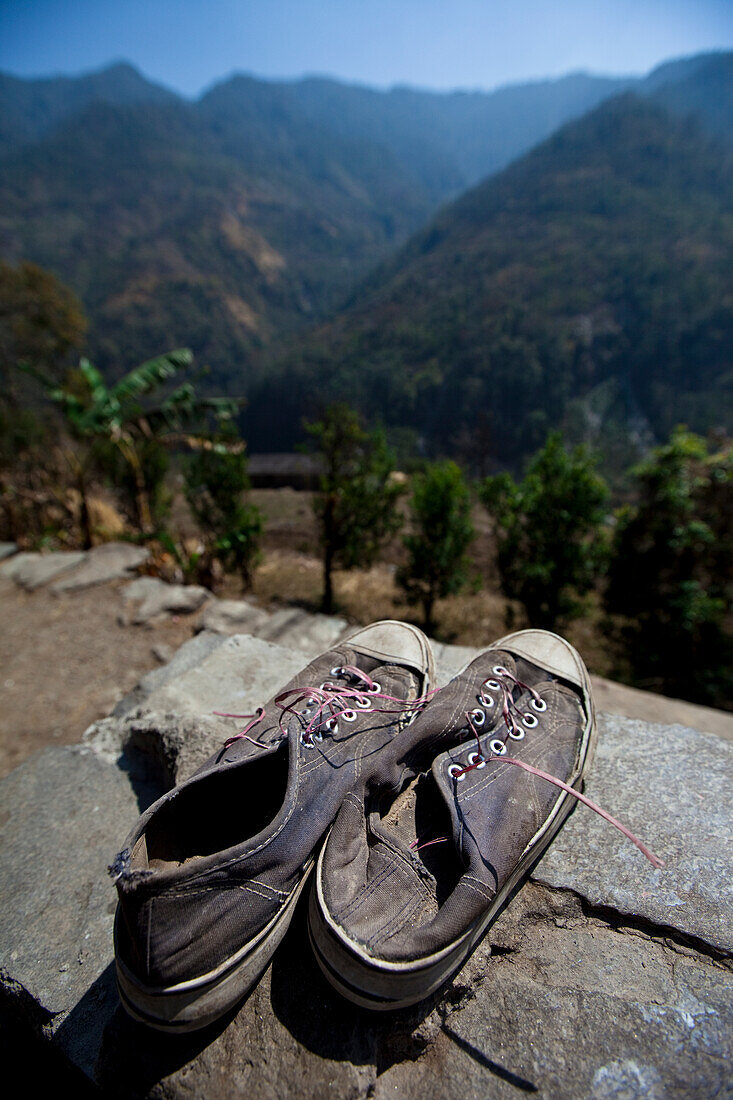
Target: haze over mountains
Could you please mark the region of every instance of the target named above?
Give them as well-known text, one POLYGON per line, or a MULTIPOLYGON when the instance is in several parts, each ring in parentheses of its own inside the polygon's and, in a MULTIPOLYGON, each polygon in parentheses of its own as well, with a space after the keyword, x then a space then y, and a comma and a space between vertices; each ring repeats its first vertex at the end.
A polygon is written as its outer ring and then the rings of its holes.
POLYGON ((212 386, 252 395, 252 443, 286 447, 314 390, 354 400, 437 450, 454 447, 481 461, 509 461, 561 418, 577 433, 657 435, 681 415, 701 429, 730 421, 733 289, 731 285, 733 54, 715 54, 669 63, 638 82, 577 75, 483 93, 380 92, 321 79, 279 84, 236 76, 189 103, 122 65, 76 80, 27 81, 0 76, 0 256, 6 260, 31 259, 54 271, 78 292, 91 319, 90 353, 112 375, 167 347, 188 344, 212 370, 212 386), (325 317, 352 294, 350 309, 278 358, 283 341, 325 317), (479 410, 492 444, 462 441, 467 417, 479 410), (510 167, 437 213, 440 205, 513 162, 510 167), (278 417, 267 416, 277 394, 278 417))

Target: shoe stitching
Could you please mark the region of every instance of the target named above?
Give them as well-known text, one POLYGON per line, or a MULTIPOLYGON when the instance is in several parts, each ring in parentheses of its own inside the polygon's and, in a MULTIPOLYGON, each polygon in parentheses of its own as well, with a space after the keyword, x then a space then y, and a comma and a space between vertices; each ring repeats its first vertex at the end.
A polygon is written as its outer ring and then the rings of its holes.
POLYGON ((374 950, 379 944, 383 943, 399 934, 411 921, 415 911, 426 897, 416 894, 409 896, 404 906, 383 925, 377 929, 365 942, 370 950, 374 950))
POLYGON ((396 860, 392 852, 392 859, 382 867, 378 874, 367 883, 345 908, 338 911, 338 920, 346 919, 356 913, 368 897, 375 891, 376 887, 389 877, 394 871, 396 867, 396 860))
POLYGON ((468 888, 481 896, 483 900, 491 902, 496 894, 490 892, 488 887, 473 876, 467 874, 462 877, 460 882, 466 885, 468 888))

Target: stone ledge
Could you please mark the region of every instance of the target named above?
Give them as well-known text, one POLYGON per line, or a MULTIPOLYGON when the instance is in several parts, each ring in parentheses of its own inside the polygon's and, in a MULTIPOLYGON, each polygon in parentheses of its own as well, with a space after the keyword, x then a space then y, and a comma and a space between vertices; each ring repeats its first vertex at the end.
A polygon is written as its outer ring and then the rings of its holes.
POLYGON ((704 945, 719 945, 731 910, 726 890, 731 879, 730 853, 723 848, 714 864, 707 865, 712 819, 687 798, 691 781, 703 806, 720 800, 733 753, 728 744, 698 735, 694 756, 707 753, 698 775, 677 750, 691 732, 603 716, 600 749, 587 788, 615 811, 625 812, 670 861, 665 872, 648 871, 640 854, 583 807, 575 812, 535 871, 449 988, 414 1010, 378 1017, 343 1002, 324 982, 308 950, 302 907, 272 966, 233 1019, 187 1041, 148 1033, 129 1022, 118 1007, 113 976, 111 937, 115 898, 105 869, 144 804, 176 773, 193 732, 201 736, 200 752, 207 751, 216 731, 201 718, 131 714, 108 722, 106 748, 98 728, 91 746, 45 750, 0 783, 5 818, 0 829, 0 869, 4 900, 0 921, 1 964, 5 999, 25 1012, 34 1003, 38 1025, 67 1059, 113 1095, 169 1097, 399 1095, 428 1097, 512 1096, 529 1086, 541 1096, 715 1096, 727 1078, 733 1014, 729 972, 704 945), (625 922, 607 919, 606 905, 625 912, 625 922), (124 744, 114 739, 121 725, 129 732, 124 744))

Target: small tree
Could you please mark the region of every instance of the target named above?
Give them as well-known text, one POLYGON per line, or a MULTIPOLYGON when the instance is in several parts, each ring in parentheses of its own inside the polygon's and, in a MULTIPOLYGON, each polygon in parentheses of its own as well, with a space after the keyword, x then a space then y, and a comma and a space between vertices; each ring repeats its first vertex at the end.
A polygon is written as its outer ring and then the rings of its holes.
POLYGON ((253 568, 259 558, 259 549, 263 528, 263 518, 259 509, 244 497, 250 488, 244 445, 231 427, 221 433, 210 447, 203 446, 190 457, 185 476, 185 492, 188 503, 203 532, 204 540, 226 568, 231 568, 239 572, 244 590, 251 588, 253 568))
POLYGON ((638 503, 619 513, 606 596, 607 609, 627 618, 622 633, 627 658, 625 674, 644 686, 714 705, 730 705, 733 691, 733 637, 729 629, 733 603, 733 445, 712 452, 703 439, 679 427, 667 444, 656 449, 650 459, 636 469, 638 503))
POLYGON ((530 462, 524 480, 518 483, 507 473, 486 479, 480 487, 481 500, 496 522, 497 562, 505 595, 523 603, 532 625, 549 629, 578 615, 582 608, 581 596, 589 591, 602 571, 606 555, 606 544, 601 529, 608 492, 605 482, 595 472, 593 460, 582 446, 566 453, 560 432, 549 434, 544 447, 530 462))
POLYGON ((17 365, 43 385, 48 398, 60 406, 71 434, 80 447, 67 455, 73 470, 81 501, 82 526, 86 546, 92 546, 92 536, 87 498, 88 474, 96 458, 94 448, 96 442, 108 443, 116 448, 131 471, 134 482, 139 527, 143 533, 151 532, 152 520, 143 456, 145 446, 150 440, 198 446, 198 436, 184 434, 184 427, 194 424, 197 430, 208 413, 219 419, 228 419, 236 410, 236 402, 219 398, 198 399, 191 383, 185 382, 157 403, 150 400, 150 396, 181 370, 191 365, 192 353, 187 349, 178 349, 146 362, 129 372, 115 385, 108 387, 99 371, 86 359, 81 359, 78 369, 69 373, 61 385, 28 362, 17 365))
POLYGON ((371 566, 386 538, 397 531, 401 521, 395 506, 403 488, 393 480, 394 459, 381 431, 369 432, 363 427, 356 412, 345 404, 332 404, 326 411, 320 421, 304 425, 312 439, 323 466, 318 493, 314 497, 314 509, 319 523, 323 556, 323 586, 322 611, 332 614, 334 603, 333 598, 332 571, 338 565, 346 569, 371 566))
POLYGON ((470 516, 471 501, 469 491, 460 468, 451 460, 430 465, 414 478, 411 505, 412 532, 403 539, 408 553, 408 562, 398 571, 397 582, 404 590, 409 604, 422 604, 425 630, 433 629, 433 612, 435 600, 459 592, 468 580, 469 561, 466 552, 475 535, 470 516))

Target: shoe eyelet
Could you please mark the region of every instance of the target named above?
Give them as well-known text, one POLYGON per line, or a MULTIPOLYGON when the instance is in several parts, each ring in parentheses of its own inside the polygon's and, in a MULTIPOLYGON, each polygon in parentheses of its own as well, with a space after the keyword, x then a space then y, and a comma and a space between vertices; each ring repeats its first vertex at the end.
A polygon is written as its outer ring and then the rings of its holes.
POLYGON ((367 689, 369 693, 374 694, 381 693, 382 689, 380 683, 373 681, 372 685, 367 689))
POLYGON ((344 676, 344 671, 343 667, 339 666, 334 666, 330 671, 330 675, 338 678, 344 676))
POLYGON ((355 698, 355 705, 358 709, 363 710, 371 710, 371 701, 367 699, 363 698, 355 698))
POLYGON ((483 710, 479 709, 476 709, 471 712, 471 717, 475 725, 480 727, 484 725, 485 723, 486 716, 483 710))
POLYGON ((538 726, 538 719, 533 715, 529 713, 525 713, 523 716, 522 721, 523 724, 526 728, 533 729, 538 726))
POLYGON ((505 755, 507 751, 506 744, 498 739, 495 739, 490 742, 490 750, 496 755, 500 756, 505 755))
POLYGON ((478 702, 487 709, 493 708, 494 704, 494 699, 493 697, 482 692, 477 698, 478 702))
POLYGON ((334 684, 329 681, 324 681, 320 686, 320 691, 333 692, 335 689, 334 684))
POLYGON ((547 710, 547 702, 542 699, 534 699, 533 697, 529 705, 537 712, 541 713, 547 710))
POLYGON ((311 749, 315 747, 314 740, 313 736, 310 734, 306 734, 305 731, 301 731, 300 738, 300 743, 305 747, 311 749))
POLYGON ((341 712, 340 717, 346 721, 350 723, 356 721, 357 715, 355 711, 350 709, 348 709, 341 712))
POLYGON ((488 688, 494 691, 501 691, 501 684, 497 680, 493 679, 487 679, 483 686, 488 688))
POLYGON ((501 666, 494 666, 492 670, 496 675, 508 675, 508 671, 505 667, 501 666))
POLYGON ((509 736, 514 740, 520 740, 524 739, 525 735, 525 731, 522 729, 517 727, 513 727, 509 732, 509 736))
POLYGON ((486 761, 480 752, 474 752, 469 755, 468 760, 469 764, 478 769, 483 769, 486 765, 486 761))
POLYGON ((448 774, 457 782, 463 781, 465 778, 465 774, 460 764, 454 763, 448 767, 448 774))
POLYGON ((330 717, 325 723, 325 727, 330 733, 334 734, 338 732, 338 720, 334 717, 330 717))

